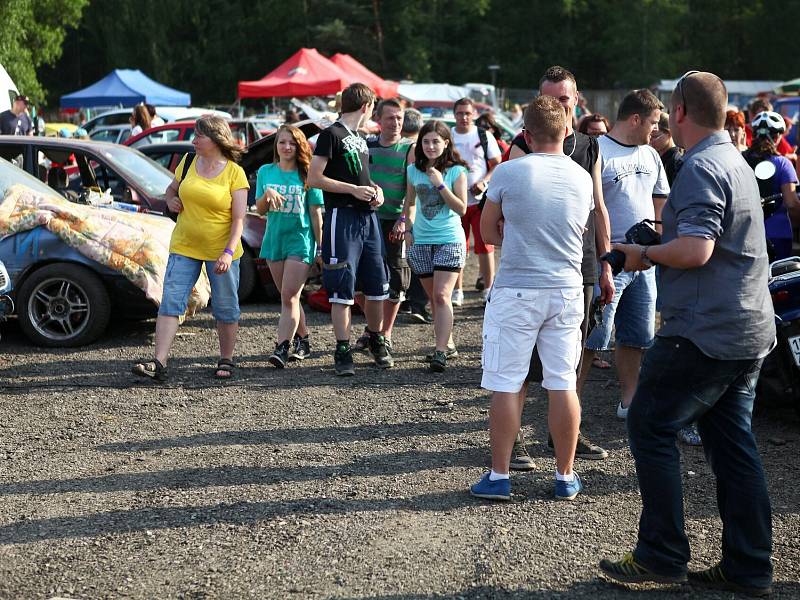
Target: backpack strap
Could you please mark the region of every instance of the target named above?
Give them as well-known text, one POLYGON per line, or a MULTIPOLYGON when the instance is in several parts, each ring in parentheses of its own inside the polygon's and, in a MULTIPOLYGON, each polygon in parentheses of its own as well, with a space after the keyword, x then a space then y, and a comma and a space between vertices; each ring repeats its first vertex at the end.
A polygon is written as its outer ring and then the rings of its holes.
POLYGON ((480 145, 483 150, 487 170, 487 172, 489 168, 488 147, 488 143, 487 130, 481 127, 477 127, 480 145))
POLYGON ((181 173, 181 183, 185 179, 189 169, 195 157, 195 153, 188 153, 184 156, 183 167, 181 173))

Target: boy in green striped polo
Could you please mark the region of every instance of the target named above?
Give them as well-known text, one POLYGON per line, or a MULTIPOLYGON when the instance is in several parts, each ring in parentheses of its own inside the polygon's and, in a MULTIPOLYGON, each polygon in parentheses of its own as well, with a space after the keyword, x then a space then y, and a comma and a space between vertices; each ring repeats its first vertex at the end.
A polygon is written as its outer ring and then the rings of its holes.
MULTIPOLYGON (((404 116, 403 106, 396 100, 390 99, 379 102, 376 112, 381 131, 379 135, 368 141, 370 160, 370 171, 372 179, 384 192, 384 204, 377 209, 377 215, 380 221, 390 282, 389 299, 384 302, 384 333, 387 345, 391 346, 392 329, 400 307, 410 282, 411 272, 406 256, 406 248, 403 236, 397 234, 395 226, 401 219, 406 187, 406 169, 409 163, 409 157, 413 161, 414 142, 402 136, 402 127, 404 116)), ((368 337, 362 340, 363 336, 356 343, 357 350, 368 344, 368 337)))

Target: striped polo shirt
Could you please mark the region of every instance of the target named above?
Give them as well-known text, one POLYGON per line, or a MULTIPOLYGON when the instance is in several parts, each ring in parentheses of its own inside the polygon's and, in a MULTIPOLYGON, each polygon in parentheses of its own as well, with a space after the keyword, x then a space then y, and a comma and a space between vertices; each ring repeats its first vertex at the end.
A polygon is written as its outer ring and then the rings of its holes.
POLYGON ((379 136, 368 140, 368 145, 370 157, 370 171, 371 179, 382 188, 384 195, 384 204, 376 210, 379 218, 388 219, 396 218, 402 211, 406 187, 406 156, 412 141, 404 137, 398 142, 388 146, 382 146, 379 141, 379 136))

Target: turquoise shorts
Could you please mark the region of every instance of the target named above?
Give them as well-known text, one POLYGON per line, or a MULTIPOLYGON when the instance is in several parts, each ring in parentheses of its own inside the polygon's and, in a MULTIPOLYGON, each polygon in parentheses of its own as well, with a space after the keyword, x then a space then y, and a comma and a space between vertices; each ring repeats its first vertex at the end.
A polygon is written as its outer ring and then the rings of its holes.
POLYGON ((290 257, 297 257, 309 265, 313 262, 316 246, 310 231, 295 230, 291 231, 281 231, 271 232, 267 227, 261 249, 260 257, 270 261, 282 261, 290 257))

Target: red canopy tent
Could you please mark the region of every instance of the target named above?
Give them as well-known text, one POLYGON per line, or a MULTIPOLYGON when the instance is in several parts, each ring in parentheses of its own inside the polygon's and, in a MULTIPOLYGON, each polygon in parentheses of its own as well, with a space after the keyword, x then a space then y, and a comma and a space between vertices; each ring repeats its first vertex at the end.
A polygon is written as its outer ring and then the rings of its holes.
POLYGON ((329 59, 354 80, 364 83, 373 89, 379 97, 386 98, 392 98, 398 96, 398 83, 393 81, 385 80, 370 70, 351 56, 346 54, 338 53, 329 59))
POLYGON ((283 63, 263 78, 256 81, 240 81, 238 85, 238 98, 247 98, 334 95, 356 80, 314 49, 302 48, 283 63))

